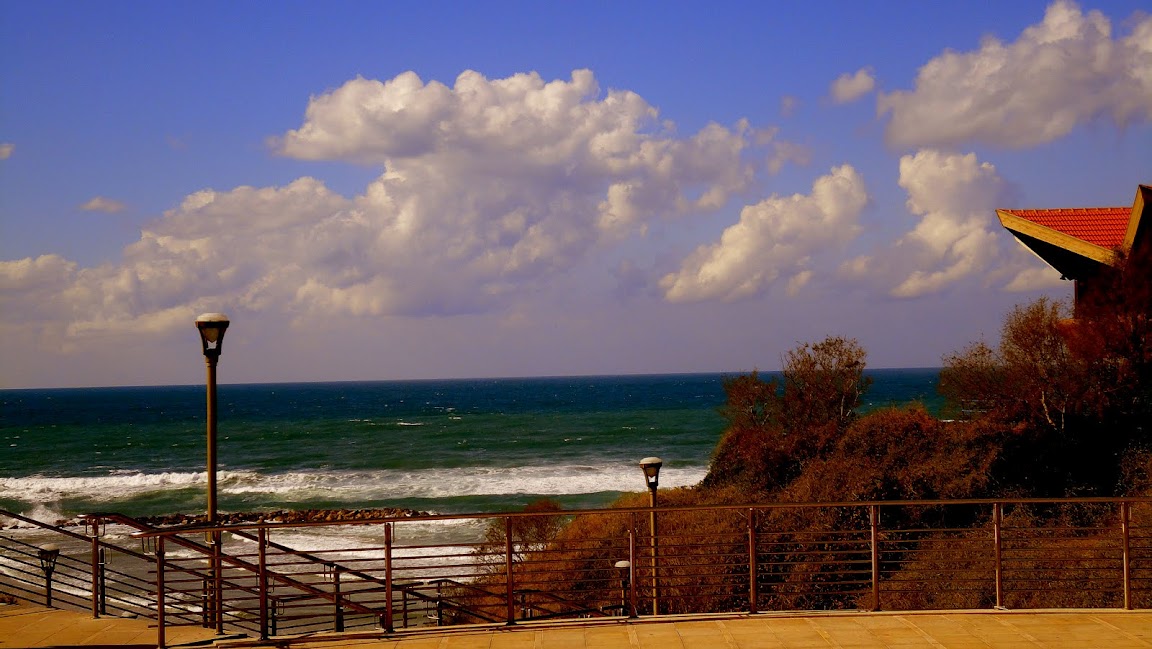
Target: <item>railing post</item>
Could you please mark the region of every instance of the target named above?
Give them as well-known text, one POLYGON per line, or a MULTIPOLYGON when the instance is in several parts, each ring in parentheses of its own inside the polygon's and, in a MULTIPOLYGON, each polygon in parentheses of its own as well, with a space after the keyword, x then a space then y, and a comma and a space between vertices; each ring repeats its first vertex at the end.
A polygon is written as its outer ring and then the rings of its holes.
POLYGON ((211 567, 211 558, 203 561, 209 573, 202 578, 201 593, 201 624, 202 628, 211 628, 213 618, 211 612, 213 599, 211 594, 212 590, 211 567))
POLYGON ((272 637, 278 635, 278 619, 281 614, 282 601, 276 598, 272 603, 269 613, 269 632, 272 637))
POLYGON ((1002 504, 998 502, 993 504, 994 559, 995 601, 995 608, 1003 608, 1003 576, 1002 553, 1002 504))
POLYGON ((101 547, 99 551, 99 557, 100 567, 98 588, 99 590, 99 613, 103 615, 107 615, 107 567, 110 557, 108 548, 101 547))
POLYGON ((408 606, 408 590, 402 590, 401 606, 402 618, 402 628, 408 628, 408 621, 409 617, 408 606))
POLYGON ((443 626, 443 613, 442 582, 438 581, 436 583, 436 621, 437 619, 436 627, 443 626))
MULTIPOLYGON (((393 533, 393 523, 385 523, 385 592, 384 631, 391 634, 394 630, 393 607, 393 578, 392 555, 393 533)), ((407 627, 406 596, 405 592, 404 597, 404 626, 407 627)))
POLYGON ((91 604, 93 618, 99 618, 101 614, 106 614, 105 559, 105 549, 101 546, 100 537, 104 535, 105 523, 103 516, 84 517, 85 532, 91 538, 91 604))
POLYGON ((258 590, 259 612, 259 631, 261 640, 267 640, 269 636, 268 591, 267 559, 266 555, 267 545, 267 528, 261 527, 258 531, 258 590))
POLYGON ((757 574, 758 570, 757 551, 757 536, 756 532, 757 520, 757 510, 754 508, 749 508, 748 513, 748 545, 749 567, 749 613, 754 614, 758 612, 758 595, 757 574))
POLYGON ((341 566, 334 563, 327 564, 331 570, 333 584, 334 606, 334 630, 337 632, 343 632, 344 628, 343 607, 341 591, 341 566))
POLYGON ((91 608, 93 618, 99 618, 100 614, 100 586, 102 567, 101 559, 100 542, 98 537, 93 535, 91 538, 91 608))
POLYGON ((630 613, 629 617, 636 618, 638 614, 636 567, 637 567, 636 536, 635 531, 636 527, 635 512, 631 516, 631 527, 629 531, 629 603, 630 613))
POLYGON ((157 645, 158 649, 166 648, 165 627, 166 622, 165 615, 165 563, 164 554, 165 536, 155 537, 156 547, 155 551, 156 563, 156 584, 157 590, 156 594, 157 610, 157 645))
POLYGON ((880 610, 880 569, 879 536, 878 532, 879 528, 879 505, 874 504, 869 506, 870 530, 871 578, 871 584, 873 599, 873 610, 876 611, 880 610))
POLYGON ((1131 567, 1130 544, 1130 503, 1126 501, 1121 502, 1122 551, 1123 597, 1123 606, 1125 610, 1131 610, 1131 567))
POLYGON ((222 533, 218 531, 213 531, 212 538, 213 591, 213 606, 214 620, 216 633, 221 636, 224 632, 223 593, 222 533))
POLYGON ((506 624, 511 625, 515 624, 514 580, 513 571, 513 528, 512 517, 509 516, 505 517, 506 556, 505 555, 506 578, 506 624))

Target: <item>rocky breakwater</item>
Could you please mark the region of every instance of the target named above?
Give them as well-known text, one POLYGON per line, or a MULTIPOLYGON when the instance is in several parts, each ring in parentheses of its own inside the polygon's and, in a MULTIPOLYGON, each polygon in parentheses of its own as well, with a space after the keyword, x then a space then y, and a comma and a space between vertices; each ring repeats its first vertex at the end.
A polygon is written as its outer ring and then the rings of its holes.
MULTIPOLYGON (((241 525, 249 523, 270 522, 289 523, 336 522, 350 522, 382 519, 387 518, 407 518, 428 515, 425 511, 395 508, 366 508, 364 509, 335 509, 277 510, 262 512, 222 512, 217 514, 218 525, 241 525)), ((194 514, 176 513, 164 515, 135 517, 139 522, 156 527, 188 526, 205 524, 206 514, 194 514)), ((52 523, 58 527, 79 527, 83 525, 82 520, 58 519, 52 523)), ((11 526, 12 530, 23 526, 19 522, 11 526)))
MULTIPOLYGON (((405 518, 428 515, 428 512, 408 509, 390 508, 368 508, 364 509, 334 509, 278 510, 263 512, 234 512, 217 514, 218 525, 240 525, 248 523, 268 522, 287 523, 348 522, 375 520, 387 518, 405 518)), ((138 518, 141 522, 158 527, 202 525, 206 522, 206 514, 170 514, 138 518)))

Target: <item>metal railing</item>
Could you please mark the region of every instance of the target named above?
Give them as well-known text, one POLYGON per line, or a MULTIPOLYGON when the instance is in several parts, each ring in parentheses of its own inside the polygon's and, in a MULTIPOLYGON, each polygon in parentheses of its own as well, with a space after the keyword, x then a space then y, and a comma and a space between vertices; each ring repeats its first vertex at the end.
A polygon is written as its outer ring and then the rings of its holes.
MULTIPOLYGON (((85 533, 81 534, 8 511, 0 510, 0 520, 23 525, 21 532, 34 531, 41 539, 35 544, 13 527, 0 534, 0 592, 31 602, 91 610, 93 617, 105 615, 155 617, 154 586, 146 577, 154 558, 125 545, 110 542, 104 538, 107 521, 96 515, 87 519, 84 526, 85 533), (47 573, 43 570, 39 556, 41 546, 49 542, 63 547, 52 570, 47 573)), ((173 610, 175 618, 185 617, 189 612, 173 610)))
POLYGON ((167 625, 197 624, 242 631, 263 637, 327 630, 378 629, 386 633, 415 626, 461 624, 512 624, 528 619, 802 610, 887 610, 1092 607, 1146 608, 1152 605, 1152 498, 1053 499, 784 503, 656 509, 659 537, 650 537, 652 508, 391 518, 344 522, 278 523, 142 530, 134 535, 149 542, 151 566, 147 573, 161 647, 167 625), (214 535, 224 538, 218 571, 204 565, 213 549, 197 541, 214 535))

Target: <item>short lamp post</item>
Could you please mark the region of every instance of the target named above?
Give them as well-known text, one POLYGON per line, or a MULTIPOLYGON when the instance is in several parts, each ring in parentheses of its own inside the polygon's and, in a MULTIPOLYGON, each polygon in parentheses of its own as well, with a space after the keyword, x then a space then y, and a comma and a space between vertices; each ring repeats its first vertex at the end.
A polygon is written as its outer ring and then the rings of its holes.
POLYGON ((629 599, 628 594, 630 582, 631 562, 627 560, 621 560, 614 563, 614 567, 620 571, 621 575, 621 596, 622 614, 633 618, 633 613, 629 605, 629 599))
MULTIPOLYGON (((196 318, 195 323, 200 335, 207 371, 207 460, 206 465, 207 487, 207 525, 211 527, 217 524, 217 390, 216 367, 222 348, 222 340, 230 322, 227 316, 221 313, 205 313, 196 318)), ((221 540, 219 532, 211 532, 212 557, 212 611, 217 633, 223 633, 222 599, 221 540)))
POLYGON ((47 607, 52 607, 52 575, 55 569, 60 553, 60 548, 54 544, 46 544, 38 548, 38 557, 41 568, 45 576, 45 598, 47 607))
POLYGON ((650 497, 650 529, 651 537, 650 544, 652 552, 652 612, 654 616, 658 614, 658 550, 658 531, 656 510, 657 504, 657 493, 659 474, 663 461, 658 457, 646 457, 640 461, 640 467, 644 474, 650 497))

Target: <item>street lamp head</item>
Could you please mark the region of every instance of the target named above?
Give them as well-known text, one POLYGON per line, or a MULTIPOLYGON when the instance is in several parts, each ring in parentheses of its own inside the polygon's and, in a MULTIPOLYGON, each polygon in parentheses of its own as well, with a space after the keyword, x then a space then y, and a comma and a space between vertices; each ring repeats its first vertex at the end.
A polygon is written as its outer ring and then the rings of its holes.
POLYGON ((46 544, 38 547, 38 556, 42 570, 48 573, 53 571, 60 553, 59 547, 54 544, 46 544))
POLYGON ((662 465, 662 460, 658 457, 646 457, 640 461, 639 465, 643 471, 647 485, 650 490, 655 490, 658 485, 659 472, 662 465))
POLYGON ((219 357, 225 332, 230 323, 228 317, 221 313, 205 313, 197 317, 195 323, 199 331, 202 343, 203 352, 206 357, 215 359, 219 357))

